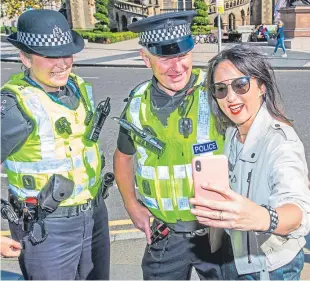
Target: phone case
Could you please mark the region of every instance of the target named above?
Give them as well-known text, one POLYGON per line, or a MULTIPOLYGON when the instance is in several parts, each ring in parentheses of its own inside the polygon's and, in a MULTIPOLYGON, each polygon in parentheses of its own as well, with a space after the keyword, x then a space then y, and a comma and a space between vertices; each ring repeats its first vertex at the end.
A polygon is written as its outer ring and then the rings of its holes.
MULTIPOLYGON (((215 192, 204 189, 200 186, 210 183, 210 185, 219 186, 229 188, 228 158, 224 155, 208 155, 204 156, 199 156, 195 157, 192 161, 192 166, 194 186, 195 196, 197 198, 203 198, 211 200, 225 200, 225 198, 219 194, 215 192)), ((207 209, 209 208, 201 207, 197 206, 197 208, 207 209)))

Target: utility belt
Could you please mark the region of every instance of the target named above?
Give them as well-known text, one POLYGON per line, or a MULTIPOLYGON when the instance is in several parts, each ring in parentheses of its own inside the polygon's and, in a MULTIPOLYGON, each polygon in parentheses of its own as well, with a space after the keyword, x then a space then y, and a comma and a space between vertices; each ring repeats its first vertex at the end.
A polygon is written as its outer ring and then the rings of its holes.
POLYGON ((196 236, 204 236, 208 234, 209 234, 209 227, 206 227, 198 229, 194 231, 186 231, 188 232, 180 231, 176 231, 176 229, 173 224, 169 224, 161 221, 159 219, 155 218, 151 227, 152 234, 151 238, 152 240, 152 244, 158 241, 159 240, 164 239, 169 233, 173 235, 180 235, 184 237, 185 238, 192 238, 196 236))
POLYGON ((22 218, 22 231, 29 233, 29 239, 34 245, 43 242, 47 237, 48 233, 47 228, 45 225, 45 218, 50 218, 71 217, 79 215, 83 212, 87 211, 99 205, 100 200, 108 197, 108 189, 113 185, 114 177, 114 173, 105 173, 102 184, 96 197, 92 200, 88 200, 87 203, 75 206, 59 206, 60 203, 70 197, 73 191, 74 185, 73 181, 60 175, 55 174, 51 177, 46 185, 39 193, 37 197, 27 197, 24 201, 20 201, 15 195, 10 193, 10 203, 2 199, 1 200, 1 216, 13 223, 19 224, 19 218, 22 218))
MULTIPOLYGON (((47 216, 45 217, 52 218, 71 217, 80 215, 80 214, 93 208, 99 205, 99 201, 103 197, 98 193, 94 199, 90 199, 84 204, 73 206, 60 206, 56 208, 56 210, 51 213, 47 214, 47 216)), ((25 208, 25 204, 27 208, 27 201, 19 201, 13 196, 15 195, 10 194, 10 199, 11 197, 10 203, 12 206, 18 218, 22 218, 23 216, 23 212, 25 208)), ((37 216, 33 218, 37 220, 37 216)), ((30 204, 28 204, 28 207, 30 207, 30 204)), ((35 211, 36 215, 37 211, 35 211)))

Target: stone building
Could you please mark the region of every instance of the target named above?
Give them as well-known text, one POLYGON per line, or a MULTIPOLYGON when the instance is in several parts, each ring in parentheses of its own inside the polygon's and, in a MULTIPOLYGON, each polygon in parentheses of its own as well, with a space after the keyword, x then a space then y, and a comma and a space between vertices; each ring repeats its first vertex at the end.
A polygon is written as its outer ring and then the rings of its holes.
MULTIPOLYGON (((127 25, 133 22, 149 16, 169 12, 173 12, 193 9, 194 0, 112 0, 114 5, 110 15, 112 24, 114 23, 114 27, 119 31, 127 30, 127 25)), ((222 28, 225 30, 234 30, 238 26, 251 24, 256 25, 262 23, 273 24, 273 14, 275 3, 280 0, 224 0, 225 13, 221 16, 222 28)), ((70 25, 75 29, 92 29, 96 21, 93 15, 95 12, 95 0, 67 0, 63 1, 55 0, 51 0, 45 8, 59 10, 60 8, 60 2, 63 2, 62 8, 65 12, 70 25)), ((210 24, 217 26, 217 17, 215 5, 216 0, 204 0, 209 6, 209 16, 210 24)), ((8 21, 6 18, 2 18, 4 24, 14 25, 16 19, 8 21)))
MULTIPOLYGON (((119 0, 115 0, 113 13, 119 31, 126 30, 127 25, 142 18, 161 13, 173 12, 193 9, 194 0, 131 0, 127 1, 119 0)), ((225 11, 222 17, 222 27, 226 30, 234 30, 239 25, 250 25, 250 0, 225 0, 225 11)), ((217 18, 215 6, 215 0, 209 1, 205 0, 209 7, 209 14, 210 24, 215 24, 217 27, 217 18)))
POLYGON ((65 3, 65 8, 67 13, 67 17, 68 21, 72 28, 77 29, 93 29, 96 22, 96 21, 93 15, 94 15, 95 11, 95 0, 66 0, 65 3))
POLYGON ((275 3, 276 2, 278 2, 274 0, 251 0, 250 6, 251 12, 251 18, 250 23, 253 25, 257 25, 263 23, 269 25, 273 24, 273 18, 275 3))
MULTIPOLYGON (((250 0, 224 0, 224 14, 221 15, 221 21, 222 29, 227 30, 235 30, 237 26, 250 25, 250 0)), ((211 1, 208 1, 209 7, 209 16, 210 24, 213 24, 216 28, 218 25, 218 21, 216 11, 215 0, 211 1)))

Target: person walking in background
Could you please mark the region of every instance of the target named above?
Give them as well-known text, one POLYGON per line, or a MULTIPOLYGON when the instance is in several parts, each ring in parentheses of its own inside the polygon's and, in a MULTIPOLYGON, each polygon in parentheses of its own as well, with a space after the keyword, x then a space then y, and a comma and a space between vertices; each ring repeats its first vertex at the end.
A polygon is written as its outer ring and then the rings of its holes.
POLYGON ((266 24, 263 23, 262 26, 263 26, 262 30, 262 34, 267 41, 268 41, 270 37, 268 28, 267 28, 266 24))
POLYGON ((191 199, 192 205, 210 208, 209 212, 198 209, 192 209, 192 213, 196 215, 200 223, 219 228, 225 228, 226 233, 222 247, 223 264, 222 271, 224 279, 231 280, 298 280, 304 264, 304 257, 303 248, 306 242, 304 237, 310 232, 310 192, 308 188, 308 172, 304 147, 290 122, 282 112, 282 106, 279 101, 280 95, 272 69, 263 55, 253 47, 238 45, 230 49, 224 50, 209 62, 207 86, 212 94, 210 101, 212 110, 219 130, 226 130, 224 153, 228 159, 230 189, 217 186, 205 186, 204 188, 221 194, 226 200, 222 201, 191 199))
POLYGON ((25 279, 44 280, 70 280, 81 279, 102 280, 109 279, 110 263, 110 245, 107 209, 101 192, 103 183, 101 172, 104 165, 97 139, 90 139, 88 132, 92 130, 92 119, 95 109, 91 85, 78 76, 72 73, 73 54, 80 52, 84 47, 84 40, 79 34, 70 29, 68 22, 61 13, 51 10, 29 10, 18 17, 17 32, 8 37, 8 41, 20 50, 20 58, 26 71, 14 75, 1 87, 1 159, 8 177, 9 203, 16 215, 16 220, 10 220, 9 225, 13 240, 22 242, 23 249, 19 259, 20 266, 25 279))
POLYGON ((281 47, 283 51, 284 54, 281 56, 286 59, 287 55, 284 42, 285 37, 284 34, 284 26, 282 21, 280 19, 277 23, 276 32, 276 36, 277 40, 276 45, 274 51, 272 55, 275 56, 276 53, 279 47, 281 47))

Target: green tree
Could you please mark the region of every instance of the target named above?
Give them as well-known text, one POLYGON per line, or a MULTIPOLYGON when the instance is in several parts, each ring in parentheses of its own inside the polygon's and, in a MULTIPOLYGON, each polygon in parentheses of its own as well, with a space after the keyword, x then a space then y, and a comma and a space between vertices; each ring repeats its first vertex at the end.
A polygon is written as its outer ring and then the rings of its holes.
POLYGON ((207 32, 207 25, 209 24, 208 13, 208 5, 203 1, 205 0, 195 0, 194 5, 197 14, 194 18, 192 22, 192 31, 195 32, 199 32, 203 33, 207 32))
POLYGON ((18 16, 25 11, 29 7, 34 7, 42 8, 42 1, 36 0, 27 0, 23 1, 17 0, 2 0, 1 6, 2 5, 4 5, 6 9, 5 8, 5 13, 8 18, 10 19, 16 16, 18 16))
POLYGON ((109 0, 96 0, 95 3, 96 12, 94 15, 94 16, 98 21, 95 25, 95 30, 99 31, 106 32, 110 31, 109 27, 110 21, 108 17, 108 12, 109 0))
MULTIPOLYGON (((39 9, 45 7, 43 6, 49 4, 49 0, 2 0, 1 6, 2 5, 6 8, 5 11, 5 15, 10 19, 16 16, 18 16, 27 10, 27 8, 34 8, 39 9)), ((60 0, 56 0, 56 2, 60 2, 60 0)))

